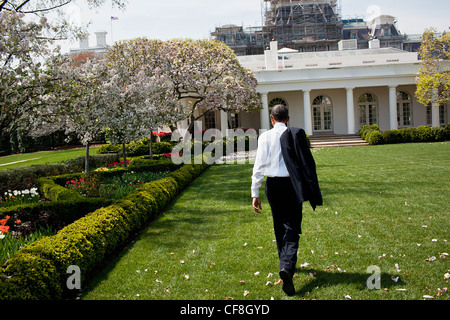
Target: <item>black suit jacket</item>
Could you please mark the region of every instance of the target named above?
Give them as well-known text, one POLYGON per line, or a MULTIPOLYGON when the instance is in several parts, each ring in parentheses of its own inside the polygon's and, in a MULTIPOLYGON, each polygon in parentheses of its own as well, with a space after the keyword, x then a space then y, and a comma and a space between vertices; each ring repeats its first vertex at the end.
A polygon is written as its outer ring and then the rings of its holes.
POLYGON ((316 206, 324 204, 323 203, 322 197, 318 181, 315 162, 310 150, 304 129, 289 127, 283 133, 280 138, 282 155, 288 171, 299 202, 309 201, 314 211, 316 206))

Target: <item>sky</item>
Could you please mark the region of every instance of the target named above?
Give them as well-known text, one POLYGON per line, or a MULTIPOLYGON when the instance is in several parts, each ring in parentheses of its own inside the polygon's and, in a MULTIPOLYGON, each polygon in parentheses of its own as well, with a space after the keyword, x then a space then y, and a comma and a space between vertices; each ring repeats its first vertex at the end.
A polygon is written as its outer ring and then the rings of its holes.
MULTIPOLYGON (((66 14, 73 23, 80 25, 90 23, 88 27, 90 46, 96 46, 95 31, 107 31, 107 43, 111 45, 115 41, 142 37, 165 40, 177 38, 190 38, 195 39, 210 38, 210 33, 217 27, 229 23, 245 26, 262 26, 261 0, 171 0, 167 1, 147 0, 129 0, 125 10, 114 9, 107 5, 94 9, 89 9, 84 0, 75 0, 75 2, 65 7, 66 14), (118 20, 111 21, 111 16, 117 17, 118 20)), ((341 0, 341 18, 365 18, 377 13, 391 15, 397 18, 399 31, 408 34, 422 34, 427 27, 435 27, 440 33, 450 27, 450 0, 341 0)), ((78 42, 63 43, 62 50, 67 52, 69 48, 75 48, 79 46, 78 42)))

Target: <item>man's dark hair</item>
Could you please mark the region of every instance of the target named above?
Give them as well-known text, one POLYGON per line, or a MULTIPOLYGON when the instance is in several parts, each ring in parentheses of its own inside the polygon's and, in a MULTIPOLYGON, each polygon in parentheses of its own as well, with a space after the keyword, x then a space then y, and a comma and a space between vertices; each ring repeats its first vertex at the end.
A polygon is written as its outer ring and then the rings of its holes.
POLYGON ((271 115, 274 117, 275 121, 281 122, 286 120, 288 118, 289 114, 288 108, 285 105, 279 104, 277 105, 276 105, 272 108, 271 115))

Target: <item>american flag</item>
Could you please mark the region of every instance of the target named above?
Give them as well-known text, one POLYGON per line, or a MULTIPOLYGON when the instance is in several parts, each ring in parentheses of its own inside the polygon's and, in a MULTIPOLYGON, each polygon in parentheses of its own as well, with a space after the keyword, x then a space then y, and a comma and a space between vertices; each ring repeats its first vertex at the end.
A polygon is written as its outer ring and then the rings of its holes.
POLYGON ((111 20, 118 20, 119 18, 115 16, 111 16, 111 20))

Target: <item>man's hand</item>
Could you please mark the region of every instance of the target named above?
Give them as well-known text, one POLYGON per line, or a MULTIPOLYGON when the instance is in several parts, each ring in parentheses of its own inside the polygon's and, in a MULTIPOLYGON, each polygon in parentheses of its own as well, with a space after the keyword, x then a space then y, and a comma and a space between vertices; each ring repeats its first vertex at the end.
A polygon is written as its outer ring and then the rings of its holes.
POLYGON ((261 206, 261 202, 260 198, 256 197, 254 199, 253 197, 253 202, 252 204, 255 211, 255 212, 260 213, 261 213, 262 208, 261 206))

